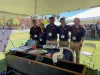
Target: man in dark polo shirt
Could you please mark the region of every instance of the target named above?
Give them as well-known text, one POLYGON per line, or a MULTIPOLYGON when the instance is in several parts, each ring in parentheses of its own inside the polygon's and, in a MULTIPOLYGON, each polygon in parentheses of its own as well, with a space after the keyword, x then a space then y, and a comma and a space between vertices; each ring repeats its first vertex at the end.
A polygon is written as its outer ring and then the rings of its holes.
POLYGON ((39 35, 41 31, 40 26, 39 28, 36 24, 36 20, 32 20, 33 26, 30 30, 30 41, 31 39, 36 41, 36 44, 38 44, 39 40, 39 35))
POLYGON ((79 63, 80 54, 80 50, 84 40, 84 32, 85 32, 83 27, 81 26, 80 25, 80 19, 79 18, 75 18, 74 21, 74 25, 70 28, 71 32, 71 37, 70 48, 74 51, 76 52, 76 62, 79 63))
POLYGON ((60 21, 61 25, 59 27, 59 43, 60 47, 68 47, 69 45, 69 40, 68 42, 69 37, 68 33, 69 35, 69 29, 70 29, 68 25, 66 25, 65 20, 65 18, 61 18, 60 21))
POLYGON ((50 17, 49 19, 49 23, 51 23, 46 26, 47 38, 46 44, 50 44, 58 46, 57 45, 57 34, 58 30, 57 32, 58 28, 54 23, 55 20, 54 17, 50 17))

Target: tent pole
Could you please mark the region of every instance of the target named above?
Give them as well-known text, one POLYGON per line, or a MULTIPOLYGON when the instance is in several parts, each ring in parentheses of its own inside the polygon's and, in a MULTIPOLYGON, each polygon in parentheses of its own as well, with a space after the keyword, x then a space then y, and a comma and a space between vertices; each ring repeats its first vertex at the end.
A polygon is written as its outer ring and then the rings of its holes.
POLYGON ((14 48, 15 48, 15 46, 11 39, 10 40, 10 41, 14 48))
POLYGON ((35 0, 35 10, 34 14, 36 15, 37 11, 37 0, 35 0))

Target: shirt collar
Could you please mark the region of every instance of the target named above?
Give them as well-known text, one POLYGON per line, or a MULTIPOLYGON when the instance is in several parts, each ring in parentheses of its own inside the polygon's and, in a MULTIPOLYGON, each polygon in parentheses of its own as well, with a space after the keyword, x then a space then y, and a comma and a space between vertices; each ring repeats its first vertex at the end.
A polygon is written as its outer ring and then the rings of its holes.
POLYGON ((37 26, 33 26, 33 28, 37 28, 37 26))
POLYGON ((54 26, 56 24, 49 24, 50 26, 54 26))

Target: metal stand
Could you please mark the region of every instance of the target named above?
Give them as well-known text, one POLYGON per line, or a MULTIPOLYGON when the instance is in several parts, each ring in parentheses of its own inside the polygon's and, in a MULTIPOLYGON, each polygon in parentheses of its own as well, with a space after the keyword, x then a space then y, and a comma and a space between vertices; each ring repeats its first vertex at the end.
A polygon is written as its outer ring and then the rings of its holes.
POLYGON ((9 39, 14 48, 15 48, 15 46, 11 39, 9 39))

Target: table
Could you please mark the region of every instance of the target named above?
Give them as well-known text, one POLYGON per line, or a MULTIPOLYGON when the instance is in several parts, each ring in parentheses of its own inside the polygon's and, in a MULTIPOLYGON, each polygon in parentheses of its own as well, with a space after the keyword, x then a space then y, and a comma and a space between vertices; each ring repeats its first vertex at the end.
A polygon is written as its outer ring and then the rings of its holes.
MULTIPOLYGON (((51 58, 44 56, 41 57, 44 58, 40 61, 36 60, 38 56, 39 57, 42 55, 32 54, 31 54, 23 52, 15 51, 10 51, 12 52, 8 53, 6 57, 7 61, 7 67, 8 65, 7 71, 9 67, 10 68, 16 71, 18 71, 25 74, 30 75, 34 75, 32 74, 37 75, 75 75, 77 74, 84 75, 86 68, 86 66, 84 65, 71 62, 63 60, 59 60, 58 63, 54 64, 53 63, 51 58)), ((51 51, 50 49, 48 52, 51 51)), ((23 75, 22 73, 21 75, 23 75)))

